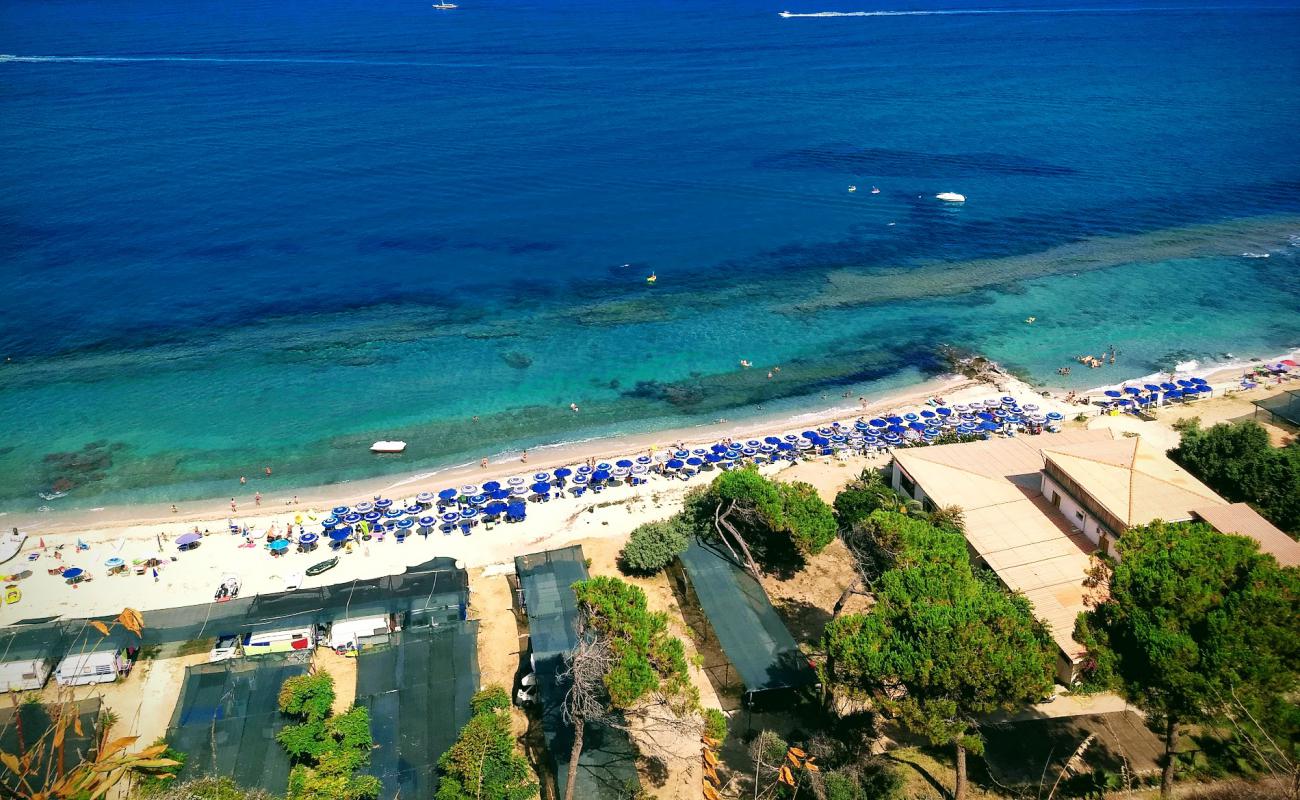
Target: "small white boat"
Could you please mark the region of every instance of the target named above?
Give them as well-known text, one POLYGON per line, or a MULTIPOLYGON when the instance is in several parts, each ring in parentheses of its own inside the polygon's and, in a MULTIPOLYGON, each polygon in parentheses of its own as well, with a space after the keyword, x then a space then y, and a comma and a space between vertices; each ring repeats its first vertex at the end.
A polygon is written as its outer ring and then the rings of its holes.
POLYGON ((442 2, 440 3, 432 4, 432 8, 443 10, 447 10, 459 8, 456 4, 450 3, 442 2))
POLYGON ((4 563, 18 555, 27 539, 27 535, 16 531, 0 541, 0 563, 4 563))
POLYGON ((858 191, 856 185, 850 185, 847 190, 851 193, 858 191))
POLYGON ((789 18, 793 16, 792 12, 787 11, 779 12, 779 16, 785 18, 789 18))
POLYGON ((871 190, 871 194, 879 194, 880 190, 876 187, 873 186, 871 190))
POLYGON ((942 192, 934 196, 941 201, 958 203, 966 201, 966 196, 953 192, 942 192))
POLYGON ((376 441, 370 448, 371 452, 378 453, 401 453, 406 449, 407 443, 403 441, 376 441))

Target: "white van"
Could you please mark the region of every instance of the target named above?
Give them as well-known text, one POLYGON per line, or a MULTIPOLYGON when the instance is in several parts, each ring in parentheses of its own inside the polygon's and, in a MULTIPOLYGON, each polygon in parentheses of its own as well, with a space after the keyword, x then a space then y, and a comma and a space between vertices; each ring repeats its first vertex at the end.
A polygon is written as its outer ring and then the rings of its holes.
POLYGON ((104 651, 68 656, 60 662, 54 673, 57 683, 62 686, 86 685, 113 682, 129 673, 132 665, 131 654, 127 649, 113 651, 104 651))
POLYGON ((353 654, 358 650, 358 639, 368 637, 385 635, 393 631, 387 616, 372 616, 355 619, 343 620, 333 623, 330 630, 329 645, 337 653, 342 655, 353 654))

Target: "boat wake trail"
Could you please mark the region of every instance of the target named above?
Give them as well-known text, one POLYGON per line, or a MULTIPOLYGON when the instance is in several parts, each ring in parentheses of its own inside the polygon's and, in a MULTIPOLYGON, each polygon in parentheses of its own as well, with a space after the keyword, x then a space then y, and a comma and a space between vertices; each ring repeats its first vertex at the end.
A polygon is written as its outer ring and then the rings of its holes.
POLYGON ((166 56, 73 56, 0 54, 0 62, 25 63, 109 64, 164 63, 232 64, 341 65, 439 67, 480 67, 491 66, 486 64, 423 62, 383 60, 267 57, 268 58, 246 57, 166 56))
MULTIPOLYGON (((1165 7, 1062 8, 950 9, 924 10, 825 11, 821 12, 797 13, 785 11, 778 15, 785 18, 877 17, 946 16, 982 15, 1069 14, 1105 14, 1203 11, 1230 11, 1245 10, 1244 7, 1225 6, 1215 7, 1165 7)), ((1252 7, 1248 10, 1268 10, 1272 7, 1252 7)))

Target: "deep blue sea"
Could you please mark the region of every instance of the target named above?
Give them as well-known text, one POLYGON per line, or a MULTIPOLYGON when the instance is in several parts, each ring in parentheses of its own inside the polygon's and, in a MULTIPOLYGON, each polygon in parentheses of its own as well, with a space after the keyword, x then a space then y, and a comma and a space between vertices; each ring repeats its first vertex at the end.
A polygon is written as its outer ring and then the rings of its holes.
POLYGON ((276 466, 264 490, 460 463, 522 447, 801 408, 914 382, 941 369, 940 344, 982 352, 1037 382, 1081 386, 1116 381, 1185 362, 1269 354, 1300 343, 1300 3, 1295 0, 1020 0, 1014 3, 961 0, 459 0, 458 10, 435 11, 427 0, 0 0, 0 406, 0 511, 34 510, 40 491, 72 486, 59 508, 230 495, 237 476, 276 466), (1060 378, 1055 369, 1114 344, 1119 364, 1060 378), (377 460, 365 451, 379 437, 409 441, 404 457, 377 460), (845 16, 778 16, 790 12, 872 12, 845 16), (945 190, 968 196, 961 206, 935 200, 945 190))

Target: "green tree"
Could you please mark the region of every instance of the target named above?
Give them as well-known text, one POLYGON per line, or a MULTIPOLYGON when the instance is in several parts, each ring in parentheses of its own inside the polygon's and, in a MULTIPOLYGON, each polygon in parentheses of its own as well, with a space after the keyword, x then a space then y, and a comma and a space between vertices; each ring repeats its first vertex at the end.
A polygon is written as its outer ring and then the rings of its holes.
POLYGON ((631 711, 651 701, 660 702, 678 717, 698 710, 698 692, 690 682, 682 641, 668 634, 666 613, 649 611, 644 591, 614 577, 598 576, 572 585, 579 607, 579 646, 569 656, 565 677, 569 684, 564 714, 575 730, 570 754, 565 800, 572 800, 577 782, 577 772, 587 724, 598 720, 612 723, 620 713, 631 711))
POLYGON ((881 470, 868 468, 862 471, 857 479, 849 482, 837 495, 833 503, 836 520, 841 531, 847 531, 879 509, 895 511, 903 509, 902 499, 886 481, 885 475, 881 470))
POLYGON ((462 729, 457 740, 438 762, 442 777, 435 800, 527 800, 538 794, 538 785, 532 781, 527 761, 516 750, 510 728, 509 697, 505 689, 493 685, 477 693, 471 701, 473 716, 462 729))
POLYGON ((664 569, 679 554, 685 551, 689 543, 687 526, 680 517, 675 516, 667 520, 648 522, 634 529, 620 556, 620 567, 629 574, 652 575, 664 569))
MULTIPOLYGON (((825 680, 856 695, 871 697, 883 711, 933 744, 954 746, 956 757, 956 800, 966 796, 966 752, 983 752, 977 722, 978 716, 1041 699, 1052 683, 1053 660, 1050 639, 1023 597, 1007 594, 990 581, 975 577, 965 556, 954 563, 950 533, 919 523, 930 531, 909 525, 895 527, 904 546, 875 583, 876 603, 869 614, 840 616, 828 625, 822 642, 827 656, 822 667, 825 680)), ((874 512, 883 520, 895 520, 888 512, 874 512)))
POLYGON ((1155 523, 1127 531, 1118 543, 1119 559, 1110 576, 1108 598, 1083 619, 1080 630, 1101 670, 1115 674, 1128 697, 1163 728, 1165 751, 1161 796, 1169 797, 1174 779, 1175 754, 1182 726, 1217 719, 1239 707, 1267 707, 1298 689, 1296 661, 1300 656, 1300 570, 1281 568, 1250 539, 1220 534, 1202 523, 1155 523))
POLYGON ((796 548, 805 556, 820 554, 835 537, 837 526, 833 510, 819 495, 815 487, 805 482, 777 483, 782 505, 781 526, 777 529, 788 533, 796 548))
POLYGON ((279 691, 278 704, 280 711, 301 721, 285 726, 277 735, 277 739, 295 763, 290 773, 285 800, 368 800, 377 797, 382 787, 378 778, 360 773, 368 765, 373 744, 368 709, 355 706, 343 714, 331 715, 335 694, 332 675, 322 672, 288 678, 279 691))
POLYGON ((1283 448, 1272 447, 1266 430, 1252 420, 1236 423, 1221 423, 1204 430, 1197 423, 1183 426, 1180 446, 1169 453, 1172 458, 1216 492, 1232 502, 1248 502, 1263 516, 1293 536, 1300 535, 1300 445, 1295 441, 1283 448))

